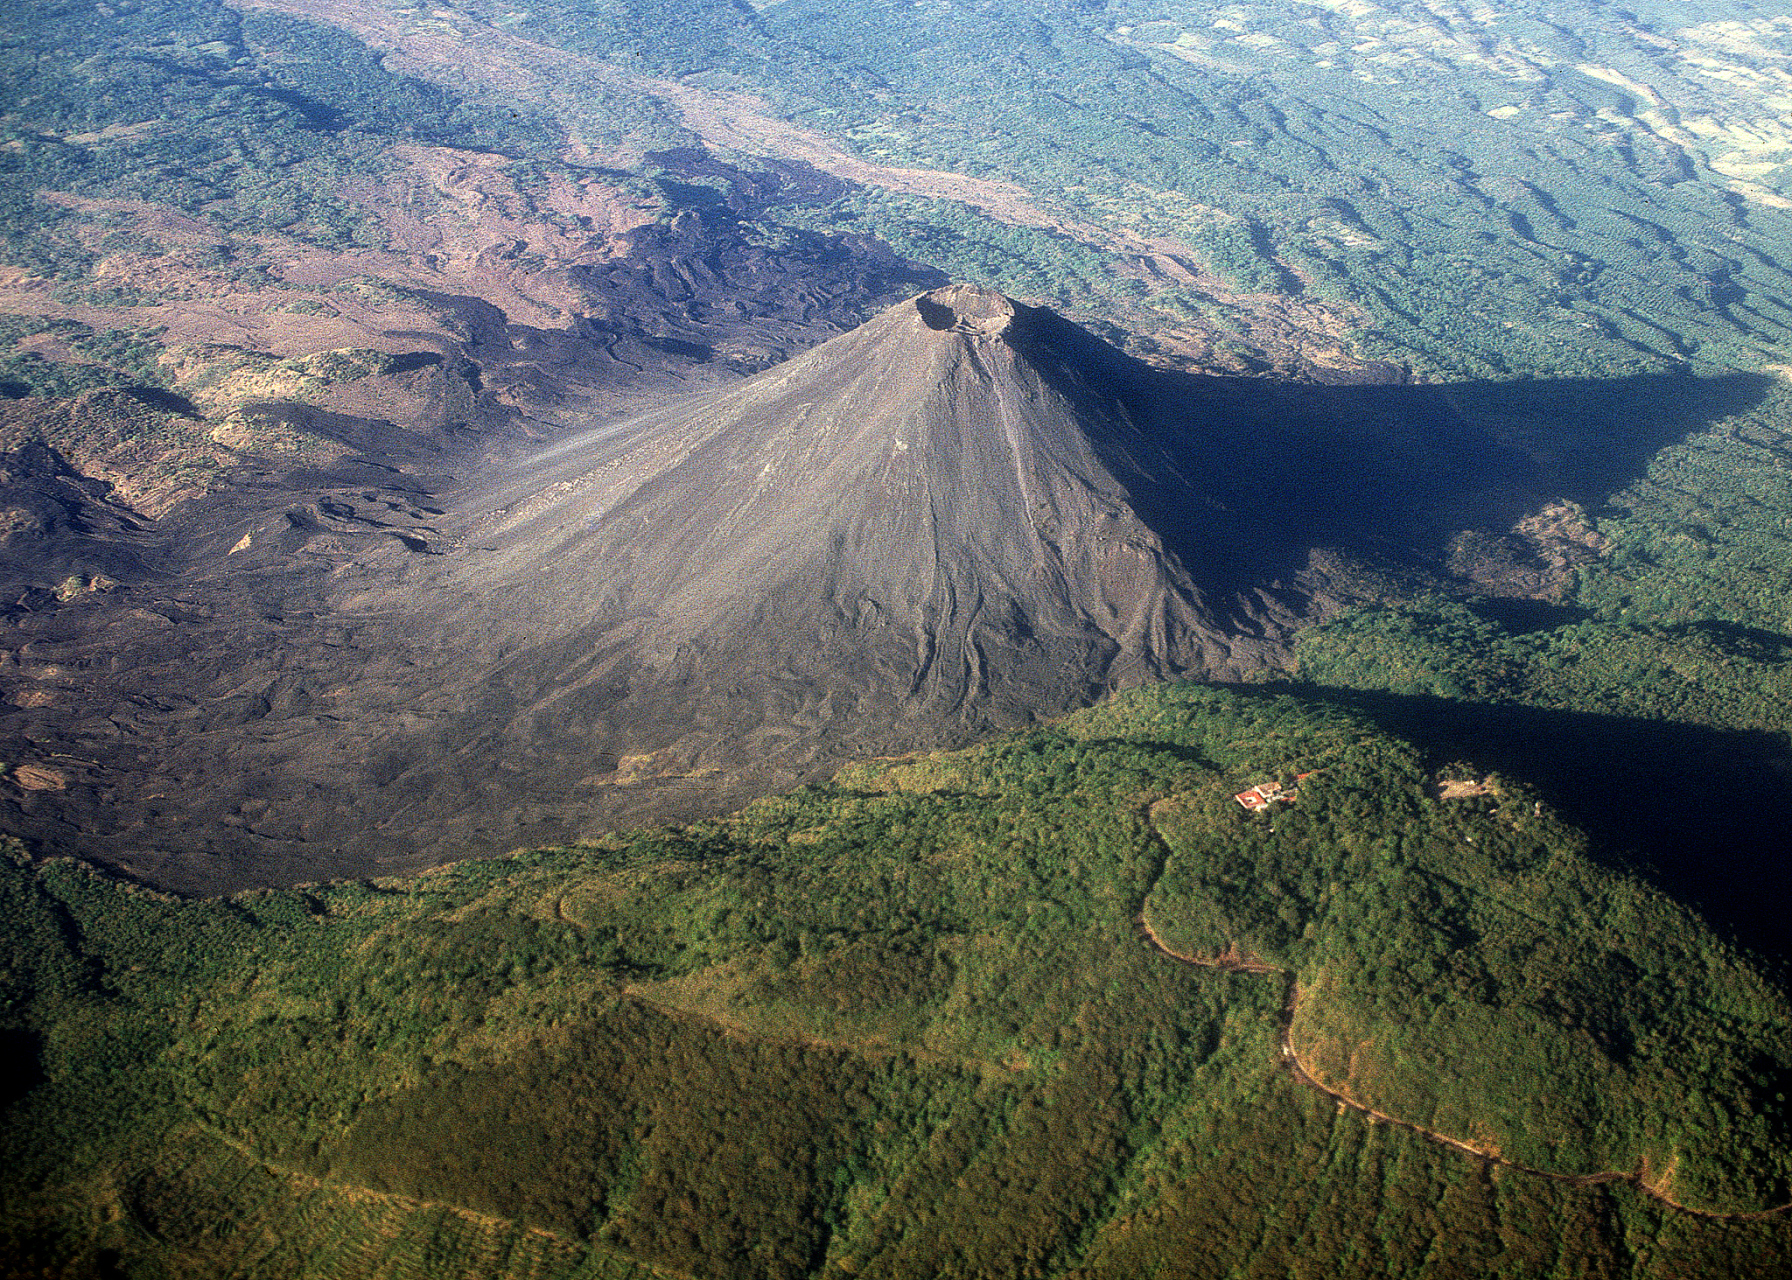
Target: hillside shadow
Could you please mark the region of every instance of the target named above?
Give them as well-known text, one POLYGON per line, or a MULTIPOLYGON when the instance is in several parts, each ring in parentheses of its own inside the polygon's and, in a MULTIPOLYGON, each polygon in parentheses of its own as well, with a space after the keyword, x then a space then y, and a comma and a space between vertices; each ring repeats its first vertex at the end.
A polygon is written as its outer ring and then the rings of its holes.
POLYGON ((1568 501, 1594 512, 1644 474, 1657 452, 1761 403, 1774 382, 1766 375, 1736 373, 1707 377, 1671 371, 1623 378, 1423 385, 1326 386, 1180 373, 1143 365, 1049 312, 1027 316, 1026 341, 1044 375, 1074 400, 1120 400, 1131 420, 1107 442, 1150 478, 1131 493, 1135 504, 1207 586, 1244 585, 1300 571, 1314 548, 1331 548, 1372 564, 1389 560, 1443 570, 1455 535, 1473 529, 1499 537, 1552 502, 1568 501))
MULTIPOLYGON (((1158 420, 1164 443, 1186 475, 1236 522, 1261 569, 1297 569, 1311 546, 1333 547, 1363 558, 1415 555, 1442 565, 1454 536, 1468 529, 1503 537, 1522 519, 1555 502, 1568 501, 1596 513, 1615 494, 1646 474, 1650 461, 1661 450, 1762 402, 1772 381, 1763 375, 1733 374, 1707 378, 1664 374, 1617 379, 1437 386, 1313 387, 1228 380, 1166 386, 1158 420)), ((1196 542, 1211 535, 1211 521, 1204 529, 1179 528, 1180 537, 1196 542)))
POLYGON ((1469 704, 1436 697, 1297 685, 1239 687, 1249 696, 1297 695, 1351 710, 1424 751, 1434 766, 1459 759, 1522 782, 1571 823, 1590 835, 1593 855, 1604 864, 1641 875, 1700 913, 1706 920, 1783 971, 1792 959, 1792 939, 1783 904, 1792 899, 1792 861, 1785 857, 1786 834, 1792 831, 1792 747, 1783 735, 1526 707, 1469 704))

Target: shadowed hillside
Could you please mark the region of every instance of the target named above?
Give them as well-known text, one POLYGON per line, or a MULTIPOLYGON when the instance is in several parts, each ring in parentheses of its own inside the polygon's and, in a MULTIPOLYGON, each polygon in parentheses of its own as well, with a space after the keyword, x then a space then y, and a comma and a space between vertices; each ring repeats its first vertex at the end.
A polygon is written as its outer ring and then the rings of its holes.
POLYGON ((0 1029, 25 1066, 0 1133, 0 1255, 52 1274, 257 1278, 370 1277, 411 1270, 474 1277, 1107 1277, 1302 1274, 1302 1258, 1351 1256, 1376 1277, 1476 1276, 1493 1257, 1513 1275, 1661 1280, 1784 1275, 1792 1242, 1792 1143, 1784 1100, 1792 1068, 1785 995, 1680 905, 1585 856, 1585 838, 1514 777, 1452 790, 1414 749, 1330 702, 1173 684, 1132 691, 1052 725, 962 751, 869 762, 721 821, 445 867, 424 875, 187 901, 140 890, 66 860, 30 865, 10 846, 0 862, 0 919, 15 962, 0 973, 0 1029), (1232 797, 1243 786, 1301 773, 1296 799, 1250 814, 1232 797))
POLYGON ((1468 760, 1520 780, 1591 837, 1593 852, 1609 864, 1642 873, 1746 945, 1782 965, 1792 958, 1782 907, 1792 889, 1792 868, 1776 853, 1792 823, 1792 751, 1783 733, 1724 730, 1699 725, 1513 705, 1488 706, 1441 698, 1328 688, 1322 695, 1423 748, 1434 761, 1468 760))
POLYGON ((242 487, 169 515, 157 530, 176 567, 119 591, 83 590, 20 615, 20 690, 4 723, 14 759, 39 765, 46 785, 9 796, 16 829, 53 849, 101 856, 159 883, 197 888, 298 880, 573 836, 618 822, 693 817, 830 770, 847 756, 955 742, 1075 707, 1116 686, 1182 674, 1233 677, 1287 668, 1292 630, 1349 604, 1437 588, 1548 596, 1601 549, 1577 502, 1624 483, 1660 446, 1754 401, 1759 379, 1657 379, 1520 388, 1301 387, 1173 374, 1138 363, 1054 315, 979 290, 929 294, 737 387, 645 410, 462 480, 456 453, 425 435, 306 408, 294 424, 347 448, 343 463, 263 491, 242 487))

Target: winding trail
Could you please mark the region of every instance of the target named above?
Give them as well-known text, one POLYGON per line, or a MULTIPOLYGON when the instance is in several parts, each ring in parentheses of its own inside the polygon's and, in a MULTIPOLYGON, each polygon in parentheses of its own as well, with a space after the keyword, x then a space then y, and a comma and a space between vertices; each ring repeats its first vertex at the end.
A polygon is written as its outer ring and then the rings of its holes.
MULTIPOLYGON (((1146 912, 1155 883, 1146 893, 1135 920, 1142 938, 1161 955, 1186 965, 1260 977, 1278 976, 1285 985, 1285 996, 1279 1016, 1280 1058, 1293 1080, 1334 1100, 1340 1108, 1355 1111, 1376 1122, 1403 1129, 1427 1140, 1492 1165, 1560 1183, 1581 1187, 1627 1182, 1664 1207, 1704 1220, 1739 1222, 1768 1219, 1792 1212, 1792 1203, 1755 1211, 1724 1211, 1705 1209, 1681 1203, 1647 1180, 1645 1170, 1600 1172, 1586 1175, 1570 1175, 1534 1168, 1451 1136, 1378 1110, 1317 1079, 1302 1061, 1292 1038, 1292 1026, 1301 996, 1296 974, 1238 949, 1235 942, 1219 955, 1205 956, 1179 951, 1168 945, 1154 929, 1146 912)), ((1155 804, 1146 821, 1160 847, 1166 864, 1171 852, 1156 825, 1155 804)))

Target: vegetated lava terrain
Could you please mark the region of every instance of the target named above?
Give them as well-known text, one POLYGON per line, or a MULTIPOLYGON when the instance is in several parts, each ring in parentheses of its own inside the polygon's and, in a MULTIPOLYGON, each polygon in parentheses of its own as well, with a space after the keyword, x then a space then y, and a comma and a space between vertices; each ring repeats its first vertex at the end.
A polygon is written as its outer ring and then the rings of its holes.
POLYGON ((412 869, 440 860, 577 837, 620 824, 693 817, 832 770, 844 757, 950 743, 1085 704, 1112 687, 1179 675, 1232 679, 1285 665, 1291 629, 1397 582, 1448 585, 1464 529, 1499 538, 1560 493, 1563 478, 1434 387, 1304 387, 1167 372, 1140 364, 1055 315, 957 285, 905 301, 855 330, 742 382, 636 411, 526 454, 493 454, 503 423, 428 436, 311 410, 306 429, 340 440, 347 452, 332 471, 255 475, 154 525, 129 519, 52 455, 14 455, 9 492, 29 499, 39 574, 14 610, 1 743, 15 766, 3 823, 46 852, 78 852, 160 885, 195 892, 412 869), (80 565, 87 589, 43 585, 80 565))

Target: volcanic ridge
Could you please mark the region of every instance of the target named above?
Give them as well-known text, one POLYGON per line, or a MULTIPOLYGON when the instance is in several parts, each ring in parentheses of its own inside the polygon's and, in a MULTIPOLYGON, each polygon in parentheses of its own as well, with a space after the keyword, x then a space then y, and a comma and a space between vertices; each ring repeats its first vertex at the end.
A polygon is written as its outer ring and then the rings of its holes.
POLYGON ((1140 364, 1049 311, 961 284, 917 296, 788 362, 737 383, 602 424, 468 479, 437 476, 370 456, 308 505, 280 499, 191 539, 181 573, 65 607, 24 646, 38 671, 75 672, 5 725, 20 758, 42 757, 58 782, 9 798, 11 826, 47 850, 97 857, 162 886, 203 891, 410 869, 448 858, 578 838, 619 824, 688 819, 830 772, 848 757, 949 745, 1085 705, 1115 687, 1180 676, 1231 680, 1286 665, 1291 630, 1353 598, 1352 538, 1384 558, 1390 546, 1432 563, 1466 515, 1461 492, 1442 513, 1388 498, 1390 485, 1448 469, 1417 446, 1398 452, 1399 477, 1355 471, 1347 500, 1328 475, 1323 448, 1352 448, 1345 421, 1385 439, 1435 439, 1448 406, 1413 387, 1293 389, 1168 373, 1140 364), (1280 477, 1228 466, 1244 446, 1315 460, 1280 477))
POLYGON ((1189 487, 1166 448, 1137 423, 1123 396, 1126 362, 1052 315, 969 286, 955 286, 919 297, 792 362, 738 386, 569 440, 519 469, 450 577, 476 600, 471 611, 523 649, 495 674, 492 688, 530 691, 523 701, 543 734, 571 730, 586 739, 644 738, 696 761, 710 748, 701 725, 719 718, 713 744, 762 756, 811 737, 860 748, 937 739, 948 722, 970 732, 1067 708, 1105 688, 1184 674, 1236 676, 1275 659, 1257 619, 1217 615, 1162 528, 1142 511, 1189 487))

